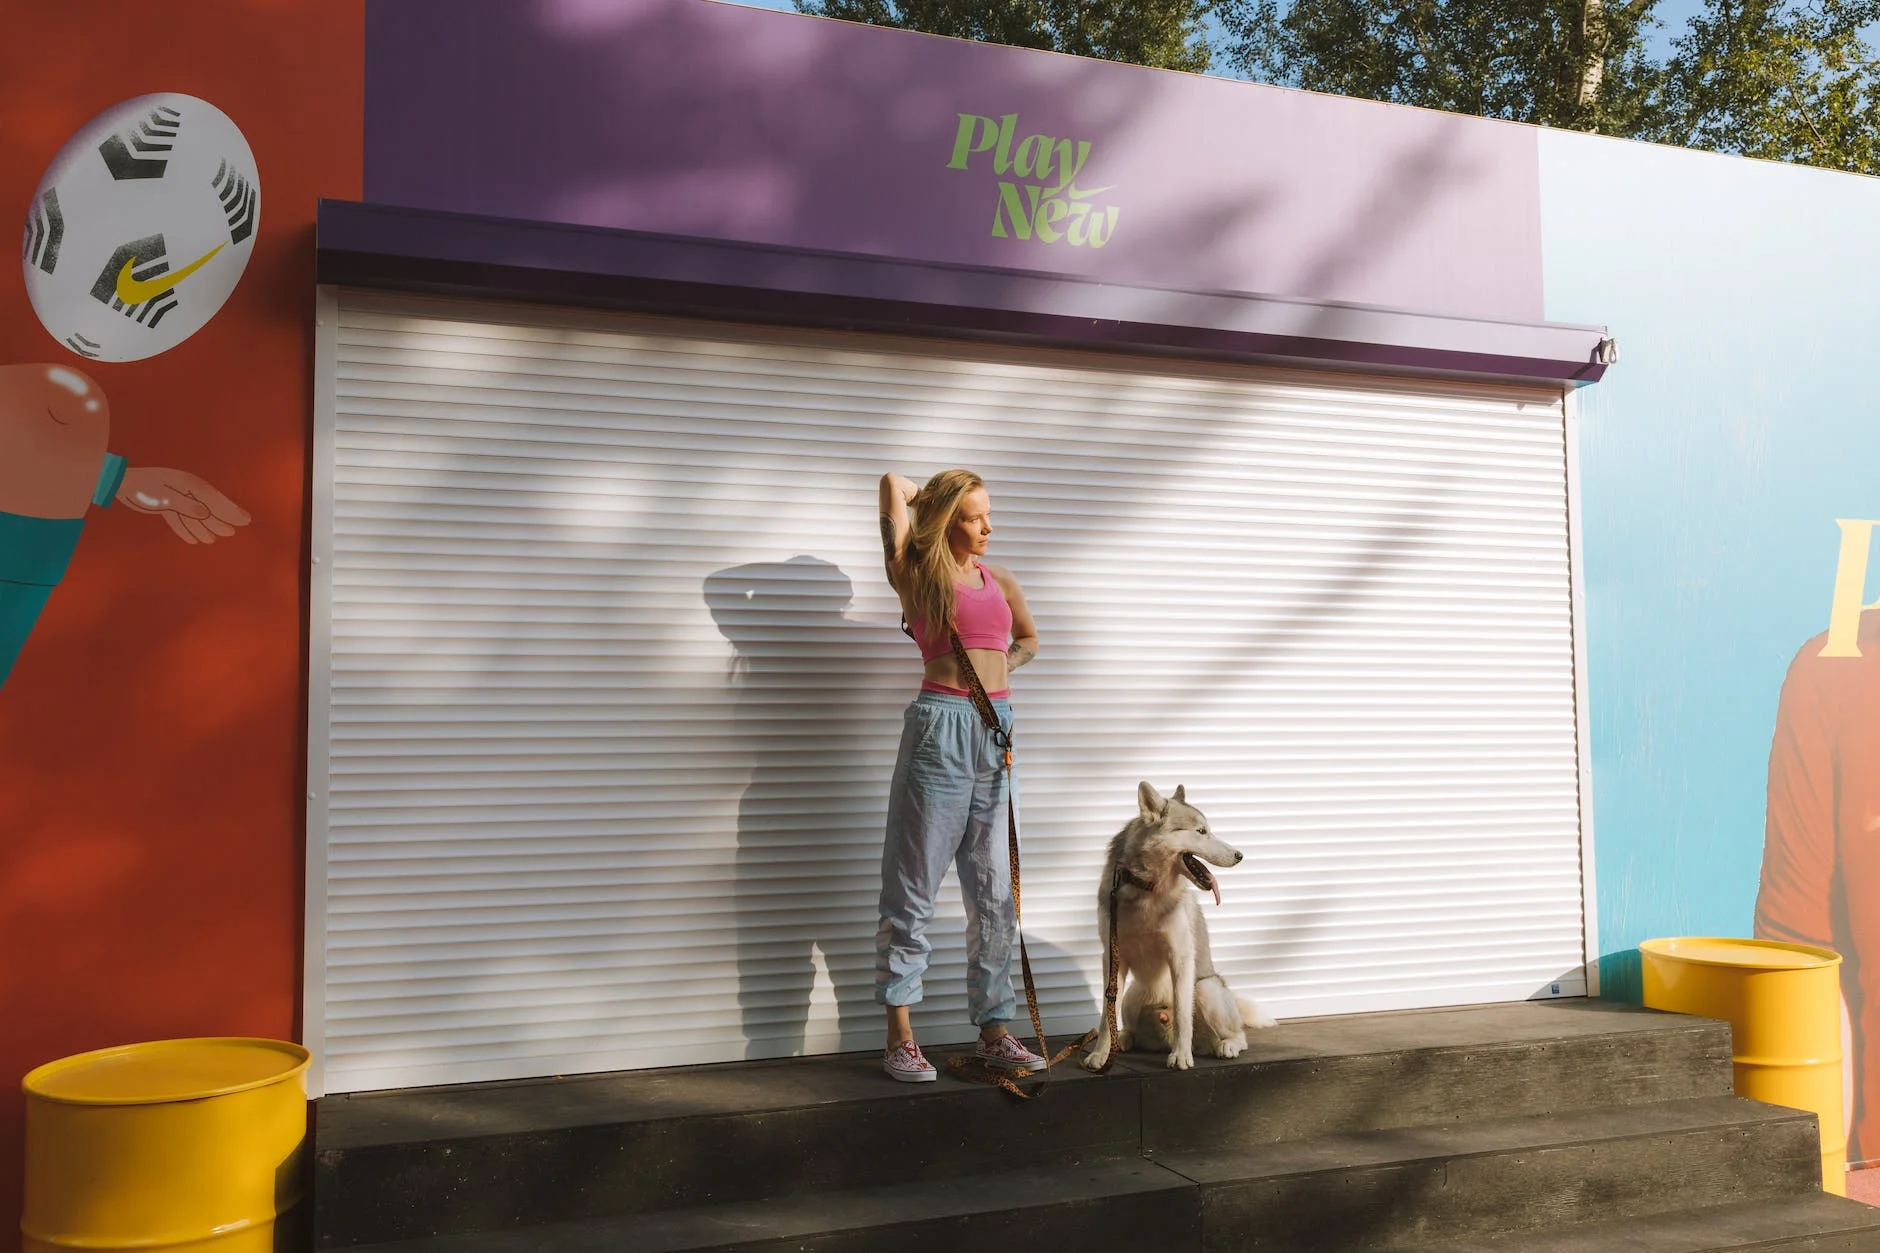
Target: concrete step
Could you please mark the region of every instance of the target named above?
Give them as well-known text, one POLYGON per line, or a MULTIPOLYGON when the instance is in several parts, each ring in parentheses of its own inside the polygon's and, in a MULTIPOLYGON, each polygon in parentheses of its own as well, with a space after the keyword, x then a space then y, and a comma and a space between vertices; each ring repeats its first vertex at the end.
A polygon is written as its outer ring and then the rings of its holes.
POLYGON ((862 1054, 325 1098, 316 1110, 314 1211, 315 1241, 321 1249, 869 1187, 913 1176, 936 1180, 982 1172, 987 1158, 1016 1163, 1080 1163, 1222 1144, 1241 1146, 1728 1093, 1730 1086, 1728 1027, 1601 1002, 1577 1000, 1308 1020, 1257 1033, 1248 1052, 1231 1062, 1203 1058, 1192 1072, 1169 1072, 1159 1056, 1129 1055, 1104 1078, 1064 1066, 1045 1097, 1027 1103, 944 1075, 929 1085, 896 1085, 880 1074, 875 1054, 862 1054))
MULTIPOLYGON (((794 1196, 972 1173, 990 1160, 1022 1164, 1135 1159, 1140 1151, 1140 1084, 1108 1081, 1071 1067, 1042 1098, 1021 1104, 995 1089, 944 1078, 926 1085, 899 1085, 881 1073, 878 1055, 847 1055, 770 1063, 748 1063, 551 1082, 322 1102, 317 1112, 314 1200, 316 1247, 323 1248, 794 1196)), ((945 1074, 944 1049, 929 1054, 945 1074)))
POLYGON ((1449 1241, 1407 1250, 1403 1253, 1880 1253, 1880 1209, 1839 1197, 1815 1194, 1769 1201, 1740 1203, 1643 1218, 1579 1225, 1547 1232, 1517 1232, 1486 1240, 1449 1241))
POLYGON ((1806 1193, 1818 1167, 1810 1117, 1733 1098, 1706 1098, 1663 1105, 1323 1138, 1229 1153, 1176 1153, 1073 1164, 1011 1165, 1011 1169, 935 1179, 912 1173, 888 1183, 640 1214, 463 1233, 368 1247, 361 1253, 757 1253, 941 1252, 983 1246, 1169 1253, 1276 1250, 1295 1253, 1420 1249, 1512 1251, 1627 1249, 1640 1237, 1661 1242, 1635 1246, 1656 1253, 1738 1245, 1692 1243, 1703 1238, 1866 1239, 1878 1210, 1806 1193), (1657 1212, 1687 1206, 1704 1207, 1698 1215, 1657 1212))
POLYGON ((1065 1167, 1002 1170, 994 1174, 933 1179, 911 1178, 867 1188, 698 1207, 684 1210, 455 1235, 362 1248, 359 1253, 676 1253, 709 1250, 719 1253, 866 1253, 955 1253, 963 1249, 999 1247, 1049 1251, 1127 1249, 1137 1253, 1186 1253, 1200 1246, 1200 1214, 1192 1183, 1138 1158, 1065 1167))
POLYGON ((1192 1072, 1170 1072, 1155 1059, 1129 1055, 1127 1065, 1144 1076, 1143 1135, 1146 1150, 1282 1141, 1392 1128, 1450 1125, 1480 1120, 1731 1094, 1732 1072, 1729 1028, 1722 1022, 1658 1014, 1594 999, 1307 1020, 1250 1036, 1250 1049, 1231 1062, 1200 1058, 1192 1072))
POLYGON ((1597 1109, 1439 1127, 1412 1128, 1239 1148, 1156 1152, 1151 1160, 1198 1184, 1204 1217, 1202 1250, 1212 1253, 1385 1250, 1423 1244, 1450 1250, 1462 1241, 1524 1231, 1529 1237, 1575 1224, 1642 1217, 1724 1204, 1798 1197, 1819 1188, 1819 1143, 1814 1116, 1733 1097, 1713 1097, 1626 1108, 1597 1109))

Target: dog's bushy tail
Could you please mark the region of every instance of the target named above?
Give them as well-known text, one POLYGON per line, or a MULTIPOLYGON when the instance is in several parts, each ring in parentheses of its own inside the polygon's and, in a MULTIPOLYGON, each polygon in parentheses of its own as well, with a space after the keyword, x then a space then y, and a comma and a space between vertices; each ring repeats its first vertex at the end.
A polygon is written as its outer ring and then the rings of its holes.
POLYGON ((1259 1008, 1250 998, 1236 994, 1235 999, 1239 1011, 1242 1027, 1250 1029, 1260 1029, 1276 1025, 1276 1021, 1259 1008))

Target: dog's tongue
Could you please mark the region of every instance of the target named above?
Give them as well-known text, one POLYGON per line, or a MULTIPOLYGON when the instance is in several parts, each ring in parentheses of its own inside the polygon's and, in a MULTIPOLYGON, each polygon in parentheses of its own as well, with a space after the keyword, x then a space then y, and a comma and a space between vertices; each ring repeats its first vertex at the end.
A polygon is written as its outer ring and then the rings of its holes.
POLYGON ((1205 881, 1207 886, 1204 890, 1212 891, 1217 907, 1221 904, 1221 895, 1218 875, 1209 870, 1197 854, 1183 852, 1179 858, 1182 868, 1198 888, 1205 881))

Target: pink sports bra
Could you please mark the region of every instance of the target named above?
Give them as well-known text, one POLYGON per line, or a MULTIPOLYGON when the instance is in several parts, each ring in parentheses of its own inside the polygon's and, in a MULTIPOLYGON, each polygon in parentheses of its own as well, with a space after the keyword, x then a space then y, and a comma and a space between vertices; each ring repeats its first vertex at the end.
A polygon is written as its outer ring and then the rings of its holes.
MULTIPOLYGON (((982 564, 975 562, 981 572, 981 587, 973 588, 961 583, 955 584, 955 618, 957 630, 964 647, 1005 651, 1008 647, 1013 619, 1010 607, 998 582, 982 564)), ((919 623, 909 623, 924 662, 951 653, 951 641, 945 634, 930 636, 919 623)))

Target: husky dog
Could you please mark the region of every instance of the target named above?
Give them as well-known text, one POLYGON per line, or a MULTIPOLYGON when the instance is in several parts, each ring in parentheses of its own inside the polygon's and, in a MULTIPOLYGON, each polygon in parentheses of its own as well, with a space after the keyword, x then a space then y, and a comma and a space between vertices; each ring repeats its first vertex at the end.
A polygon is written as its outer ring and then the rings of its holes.
POLYGON ((1081 1063, 1093 1071, 1105 1065, 1113 1051, 1128 1051, 1134 1044, 1168 1049, 1168 1067, 1191 1069, 1196 1046, 1221 1058, 1234 1058, 1247 1046, 1246 1029, 1275 1025, 1249 999, 1235 996, 1212 964, 1208 935, 1199 900, 1186 891, 1188 883, 1220 900, 1219 886, 1204 862, 1223 867, 1239 864, 1244 855, 1211 835, 1206 816, 1186 802, 1184 786, 1165 799, 1146 780, 1138 786, 1139 815, 1112 838, 1098 892, 1099 935, 1109 944, 1109 895, 1119 869, 1124 873, 1117 890, 1117 933, 1115 945, 1121 979, 1128 980, 1120 1002, 1120 1037, 1113 1041, 1107 1014, 1094 1046, 1081 1063))

